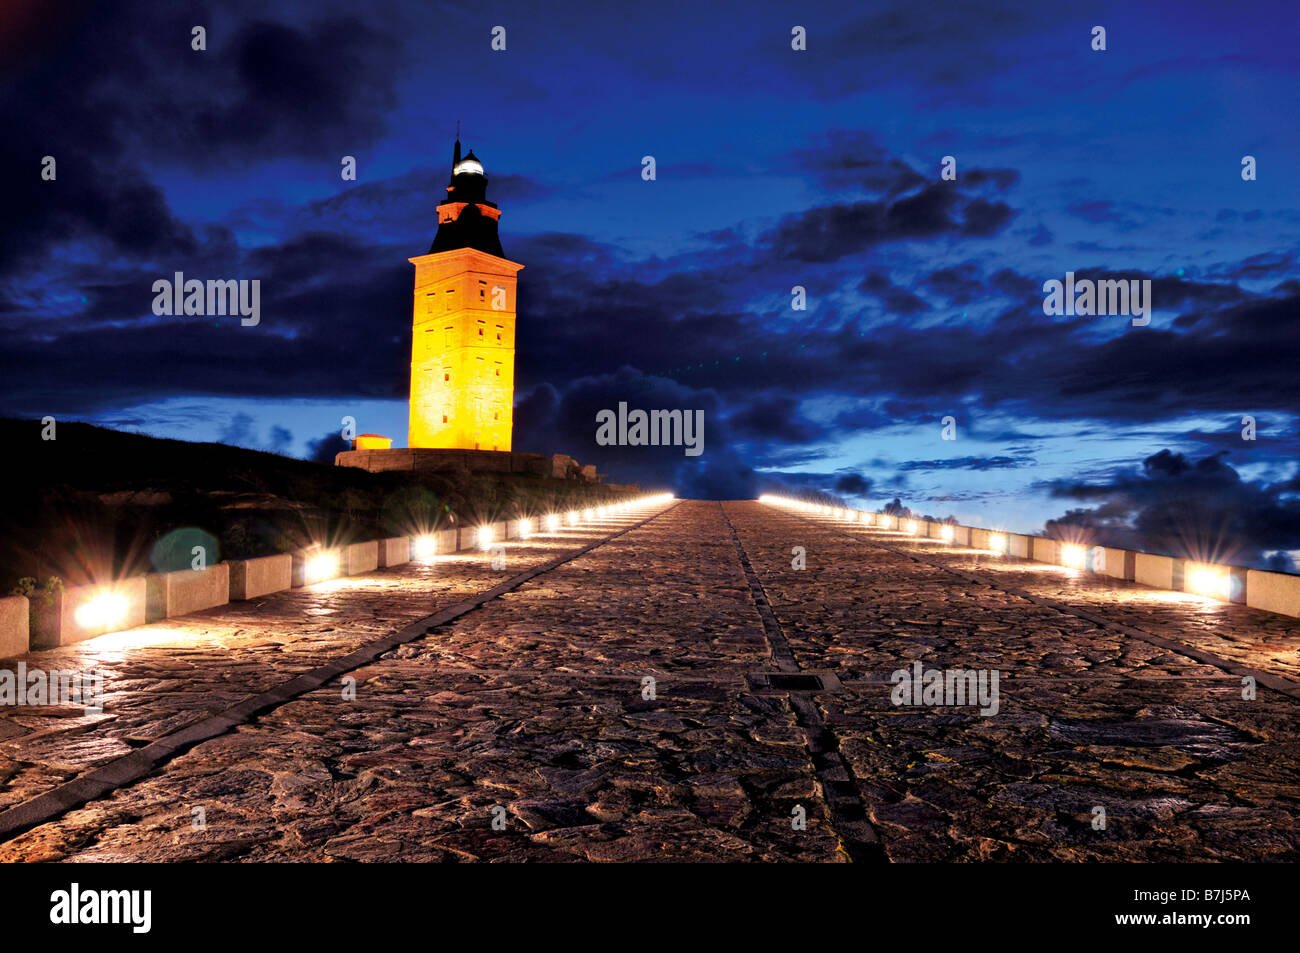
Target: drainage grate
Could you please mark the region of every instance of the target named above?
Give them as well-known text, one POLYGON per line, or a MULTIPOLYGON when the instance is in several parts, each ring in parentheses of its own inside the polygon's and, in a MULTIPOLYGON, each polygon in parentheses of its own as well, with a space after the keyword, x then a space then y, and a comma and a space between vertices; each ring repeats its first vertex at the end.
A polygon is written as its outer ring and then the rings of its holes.
POLYGON ((824 686, 821 678, 815 675, 801 674, 768 674, 767 679, 769 685, 772 689, 786 691, 820 691, 824 686))

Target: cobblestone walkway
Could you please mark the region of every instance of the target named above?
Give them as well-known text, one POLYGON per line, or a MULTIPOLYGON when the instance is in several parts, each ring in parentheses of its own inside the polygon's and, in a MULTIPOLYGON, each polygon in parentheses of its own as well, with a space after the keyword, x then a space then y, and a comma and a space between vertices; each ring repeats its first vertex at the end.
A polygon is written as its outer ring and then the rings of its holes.
MULTIPOLYGON (((862 528, 810 520, 754 503, 686 502, 354 671, 355 699, 337 680, 173 757, 151 775, 0 843, 0 860, 790 860, 794 861, 1296 859, 1300 856, 1300 700, 1264 687, 1246 701, 1239 676, 1135 637, 1111 621, 1295 681, 1300 623, 1270 615, 940 547, 862 528), (997 670, 999 711, 985 716, 972 706, 895 707, 890 674, 919 662, 924 668, 997 670), (819 674, 823 690, 772 687, 765 675, 819 674), (807 568, 792 568, 793 546, 805 547, 807 568), (1051 600, 1067 612, 1030 601, 1021 592, 1051 600)), ((63 781, 494 585, 636 522, 630 518, 510 546, 505 571, 477 553, 278 595, 28 658, 29 667, 106 670, 108 695, 104 713, 0 708, 0 808, 26 801, 63 781)))

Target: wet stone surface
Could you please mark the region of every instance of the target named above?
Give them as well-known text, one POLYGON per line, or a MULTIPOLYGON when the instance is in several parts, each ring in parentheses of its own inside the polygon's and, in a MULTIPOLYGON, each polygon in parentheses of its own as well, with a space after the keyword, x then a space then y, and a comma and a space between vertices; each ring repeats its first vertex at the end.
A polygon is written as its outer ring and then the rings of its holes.
MULTIPOLYGON (((337 681, 175 757, 146 778, 0 844, 0 860, 611 861, 842 861, 847 859, 790 696, 752 677, 776 669, 731 532, 733 525, 801 671, 833 674, 837 688, 810 694, 851 775, 846 779, 890 860, 1293 860, 1300 856, 1300 700, 1261 688, 1253 702, 1241 698, 1240 679, 1207 664, 872 545, 921 548, 896 536, 809 522, 758 503, 686 503, 355 671, 356 698, 347 698, 337 681), (969 706, 895 706, 891 672, 921 666, 998 671, 997 714, 969 706), (793 570, 790 549, 807 549, 807 569, 793 570)), ((78 772, 500 582, 506 576, 631 524, 610 520, 590 532, 516 545, 507 572, 492 572, 486 554, 378 573, 321 591, 301 590, 35 656, 29 665, 111 669, 104 716, 90 720, 77 711, 0 710, 0 806, 23 801, 78 772)), ((1300 631, 1263 614, 1190 603, 1158 606, 1094 584, 1004 567, 1009 584, 1183 640, 1213 637, 1253 665, 1288 677, 1300 631)), ((940 554, 972 572, 979 556, 940 554)))

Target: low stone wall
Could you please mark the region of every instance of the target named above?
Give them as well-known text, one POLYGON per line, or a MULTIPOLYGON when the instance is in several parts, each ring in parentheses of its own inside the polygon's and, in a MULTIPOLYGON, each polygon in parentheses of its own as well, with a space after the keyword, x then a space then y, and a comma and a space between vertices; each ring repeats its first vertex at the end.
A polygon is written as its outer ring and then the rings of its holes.
POLYGON ((365 541, 346 545, 342 548, 340 558, 340 568, 341 574, 349 576, 356 575, 376 570, 379 565, 379 541, 365 541))
POLYGON ((107 584, 72 587, 53 594, 49 605, 43 605, 43 599, 31 604, 31 644, 33 648, 55 647, 146 624, 147 584, 144 575, 107 584), (93 603, 107 595, 119 604, 120 612, 110 616, 92 614, 93 603))
POLYGON ((1257 570, 1248 570, 1246 574, 1245 595, 1245 602, 1248 606, 1300 618, 1300 576, 1257 570))
POLYGON ((396 537, 380 540, 378 546, 379 551, 378 555, 380 568, 388 568, 404 564, 410 561, 411 549, 410 539, 406 537, 396 537))
POLYGON ((151 622, 188 614, 228 603, 230 595, 230 565, 224 562, 201 570, 186 570, 146 576, 146 621, 151 622))
POLYGON ((1162 589, 1182 589, 1181 560, 1166 556, 1143 553, 1135 553, 1135 561, 1134 580, 1140 584, 1162 589))
POLYGON ((29 600, 23 596, 0 597, 0 659, 25 654, 30 648, 30 610, 29 600))
POLYGON ((1105 557, 1104 567, 1101 571, 1106 575, 1116 578, 1132 581, 1135 575, 1135 553, 1126 550, 1104 547, 1105 557))
POLYGON ((1035 561, 1055 564, 1059 562, 1061 554, 1059 541, 1052 539, 1034 536, 1029 538, 1030 542, 1030 558, 1035 561))
MULTIPOLYGON (((1191 593, 1289 616, 1300 618, 1300 575, 1270 572, 1214 563, 1197 563, 1184 558, 1078 543, 1053 538, 1010 533, 978 527, 954 526, 954 543, 986 551, 1002 551, 1007 556, 1058 565, 1098 574, 1166 591, 1191 593), (1005 549, 994 545, 995 536, 1005 540, 1005 549)), ((880 512, 864 513, 864 525, 905 533, 909 518, 897 519, 880 512)), ((912 518, 915 525, 913 537, 925 539, 942 538, 944 523, 912 518)))
POLYGON ((235 601, 248 600, 290 588, 293 583, 293 558, 290 553, 244 560, 229 561, 230 571, 230 600, 235 601))

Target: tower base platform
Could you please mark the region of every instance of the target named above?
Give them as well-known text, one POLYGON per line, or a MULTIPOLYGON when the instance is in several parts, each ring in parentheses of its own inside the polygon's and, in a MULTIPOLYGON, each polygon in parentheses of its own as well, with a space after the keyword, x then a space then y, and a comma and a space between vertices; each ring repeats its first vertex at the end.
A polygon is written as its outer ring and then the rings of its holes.
POLYGON ((358 468, 371 472, 402 470, 412 471, 467 470, 471 472, 512 473, 596 483, 601 481, 593 466, 580 466, 570 457, 560 454, 550 455, 501 451, 417 448, 380 449, 343 451, 335 456, 335 465, 358 468))

